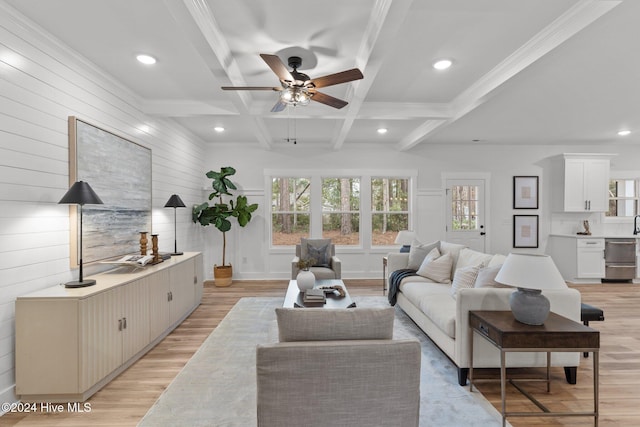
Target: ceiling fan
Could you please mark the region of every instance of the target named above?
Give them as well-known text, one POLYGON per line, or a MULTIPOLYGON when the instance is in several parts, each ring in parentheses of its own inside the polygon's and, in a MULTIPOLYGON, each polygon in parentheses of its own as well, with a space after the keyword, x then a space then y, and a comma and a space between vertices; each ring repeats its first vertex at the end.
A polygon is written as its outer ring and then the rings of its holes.
POLYGON ((297 56, 288 57, 288 64, 293 70, 289 71, 277 55, 259 54, 279 79, 282 86, 268 87, 251 86, 247 87, 225 86, 220 88, 224 90, 271 90, 281 92, 280 98, 270 112, 280 112, 288 105, 306 105, 311 100, 339 109, 347 105, 347 102, 315 90, 320 88, 348 82, 364 78, 360 69, 355 68, 313 79, 297 70, 302 65, 302 59, 297 56))

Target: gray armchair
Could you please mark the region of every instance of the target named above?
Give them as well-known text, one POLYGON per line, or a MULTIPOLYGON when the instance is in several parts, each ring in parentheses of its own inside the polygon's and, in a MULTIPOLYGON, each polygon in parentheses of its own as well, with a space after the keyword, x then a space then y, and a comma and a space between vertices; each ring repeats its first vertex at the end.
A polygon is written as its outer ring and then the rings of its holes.
POLYGON ((341 260, 335 256, 335 246, 330 239, 302 239, 301 244, 296 245, 296 254, 292 261, 291 268, 291 279, 295 280, 299 271, 298 262, 300 259, 313 258, 317 261, 318 265, 312 266, 310 270, 318 280, 335 279, 341 279, 341 260))
POLYGON ((274 427, 379 426, 417 427, 419 423, 421 351, 419 342, 415 339, 405 340, 392 339, 395 311, 392 307, 380 308, 331 309, 317 308, 276 309, 280 342, 258 345, 256 356, 257 382, 257 427, 274 427))

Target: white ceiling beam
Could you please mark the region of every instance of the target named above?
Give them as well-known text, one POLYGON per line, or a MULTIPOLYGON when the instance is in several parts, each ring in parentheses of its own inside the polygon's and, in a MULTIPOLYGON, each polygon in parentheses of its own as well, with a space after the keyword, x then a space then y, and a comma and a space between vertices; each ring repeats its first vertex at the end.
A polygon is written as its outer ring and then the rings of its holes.
POLYGON ((381 67, 385 54, 394 48, 393 42, 400 27, 404 22, 413 0, 377 0, 374 4, 370 19, 362 39, 359 51, 356 57, 356 65, 363 71, 364 79, 351 83, 347 91, 347 97, 350 103, 342 124, 337 128, 332 141, 332 149, 337 150, 341 149, 351 129, 356 118, 359 114, 365 99, 381 67))
MULTIPOLYGON (((245 86, 246 84, 239 67, 232 55, 232 53, 220 27, 210 9, 206 0, 183 0, 183 2, 215 56, 221 68, 232 85, 241 86, 245 86)), ((264 148, 269 150, 272 146, 272 142, 263 120, 259 117, 255 116, 250 116, 250 106, 251 102, 250 93, 243 91, 236 91, 234 99, 239 101, 234 103, 238 108, 239 113, 247 117, 247 123, 252 129, 259 143, 264 148)), ((217 78, 214 82, 218 82, 217 78)))
POLYGON ((424 141, 436 131, 456 121, 487 101, 495 93, 496 89, 548 53, 588 26, 622 2, 622 0, 582 0, 569 9, 486 74, 476 81, 452 101, 450 105, 452 116, 446 123, 440 123, 435 127, 432 120, 428 120, 405 139, 397 144, 398 150, 407 150, 424 141), (425 133, 420 136, 417 132, 420 128, 425 133))

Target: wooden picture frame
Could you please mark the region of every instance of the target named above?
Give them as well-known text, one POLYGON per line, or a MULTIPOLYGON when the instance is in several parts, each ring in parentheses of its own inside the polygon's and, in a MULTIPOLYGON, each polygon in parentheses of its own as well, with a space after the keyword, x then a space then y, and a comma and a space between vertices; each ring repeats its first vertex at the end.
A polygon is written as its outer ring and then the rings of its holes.
MULTIPOLYGON (((151 149, 141 145, 73 116, 68 117, 69 142, 69 185, 81 180, 89 183, 104 204, 83 206, 83 264, 90 263, 139 252, 140 231, 152 232, 152 167, 151 149)), ((78 226, 77 205, 70 205, 70 263, 72 267, 78 266, 78 226)))
POLYGON ((538 248, 539 228, 539 215, 513 215, 513 248, 538 248))
POLYGON ((539 176, 513 176, 513 209, 539 209, 539 176))

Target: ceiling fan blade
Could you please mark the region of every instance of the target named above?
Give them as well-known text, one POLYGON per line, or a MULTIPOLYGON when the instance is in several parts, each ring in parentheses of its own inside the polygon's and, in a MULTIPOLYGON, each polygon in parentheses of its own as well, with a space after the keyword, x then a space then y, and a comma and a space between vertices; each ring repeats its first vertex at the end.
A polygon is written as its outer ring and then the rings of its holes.
POLYGON ((309 93, 313 94, 312 95, 311 100, 322 103, 335 108, 340 109, 347 105, 348 102, 320 92, 314 91, 309 93))
POLYGON ((328 75, 310 80, 307 84, 309 83, 318 88, 339 84, 361 79, 363 78, 363 74, 359 69, 355 68, 353 69, 347 70, 337 73, 328 75))
POLYGON ((221 89, 224 90, 264 90, 281 91, 283 87, 261 87, 249 86, 245 87, 227 86, 222 86, 221 89))
POLYGON ((260 54, 261 57, 278 77, 282 81, 287 81, 291 82, 295 80, 285 65, 280 59, 277 55, 264 54, 260 54))
POLYGON ((279 112, 283 111, 286 107, 287 104, 281 101, 282 100, 277 100, 279 101, 272 107, 271 112, 279 112))

